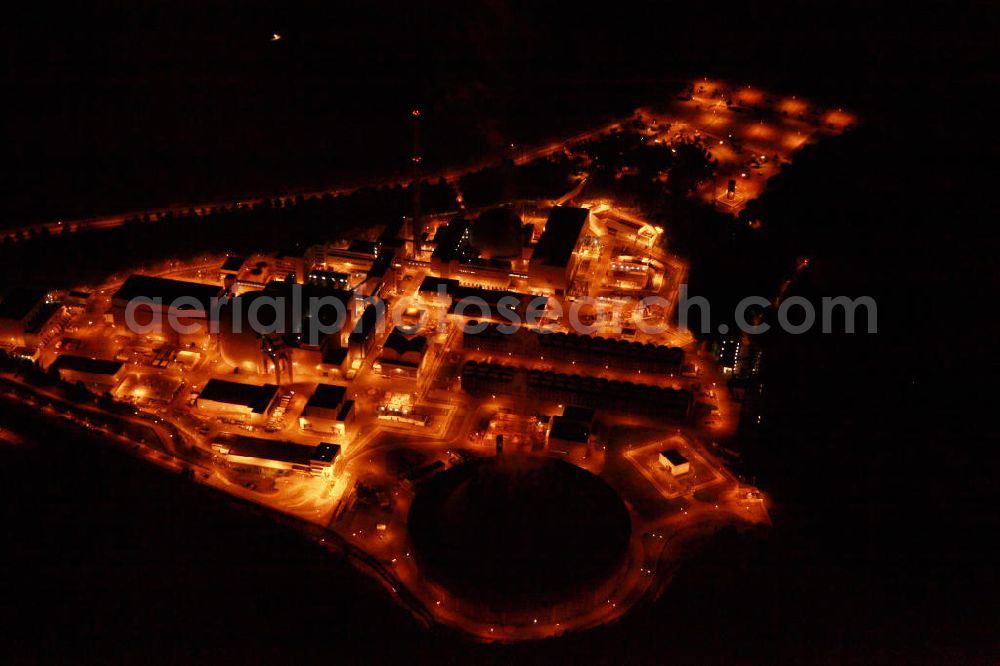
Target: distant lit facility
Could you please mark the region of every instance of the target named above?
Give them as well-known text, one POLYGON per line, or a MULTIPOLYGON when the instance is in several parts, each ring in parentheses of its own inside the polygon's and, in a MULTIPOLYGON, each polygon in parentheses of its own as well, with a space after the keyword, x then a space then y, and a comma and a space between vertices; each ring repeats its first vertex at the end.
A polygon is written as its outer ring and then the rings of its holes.
POLYGON ((313 432, 331 433, 342 438, 348 437, 351 432, 355 416, 355 404, 353 400, 346 399, 346 387, 339 385, 319 384, 313 393, 308 399, 299 419, 299 425, 301 429, 313 432))
MULTIPOLYGON (((628 606, 662 586, 652 575, 673 556, 672 537, 710 521, 769 523, 765 503, 702 448, 702 442, 727 442, 753 396, 762 356, 743 336, 728 335, 707 350, 672 315, 689 266, 666 251, 665 207, 641 213, 643 195, 629 209, 603 199, 607 177, 657 188, 669 182, 676 128, 637 115, 549 149, 527 151, 533 164, 512 163, 430 183, 417 168, 410 186, 359 190, 360 207, 304 195, 225 208, 260 210, 279 251, 244 251, 247 238, 236 245, 237 254, 155 264, 156 275, 110 276, 70 291, 9 290, 0 297, 0 347, 21 361, 4 381, 21 384, 5 398, 14 401, 33 391, 48 413, 145 443, 153 432, 162 447, 129 447, 133 453, 302 522, 319 541, 348 546, 358 562, 372 562, 423 621, 456 628, 488 642, 553 637, 619 617, 628 606), (70 405, 84 394, 59 382, 32 382, 39 370, 108 398, 70 405), (325 229, 363 227, 357 238, 325 238, 325 229), (687 511, 710 496, 718 512, 687 511), (531 201, 506 198, 519 189, 539 197, 531 201), (661 141, 650 161, 635 153, 661 141)), ((412 110, 415 163, 419 164, 420 110, 412 110)))

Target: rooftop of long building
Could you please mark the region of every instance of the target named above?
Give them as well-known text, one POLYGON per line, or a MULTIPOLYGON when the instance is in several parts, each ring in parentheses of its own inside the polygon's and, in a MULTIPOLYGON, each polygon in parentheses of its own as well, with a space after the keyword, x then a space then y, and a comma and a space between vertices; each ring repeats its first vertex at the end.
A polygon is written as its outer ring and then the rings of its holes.
POLYGON ((249 408, 255 413, 262 413, 267 410, 277 391, 278 387, 272 384, 259 385, 247 384, 213 378, 208 381, 197 399, 244 406, 249 408))
MULTIPOLYGON (((215 285, 177 280, 159 277, 134 274, 129 276, 119 289, 113 294, 112 299, 116 301, 122 300, 127 301, 139 298, 159 299, 163 305, 168 305, 181 298, 194 298, 207 312, 211 307, 212 299, 219 296, 221 292, 221 287, 215 285)), ((187 308, 192 307, 188 303, 187 308)))
POLYGON ((532 256, 532 262, 552 266, 563 266, 567 265, 589 215, 589 209, 583 208, 557 206, 551 210, 543 232, 534 248, 532 256))
POLYGON ((74 355, 68 355, 64 354, 57 357, 50 367, 50 369, 59 370, 67 370, 77 372, 99 375, 114 375, 123 367, 122 361, 106 360, 74 355))

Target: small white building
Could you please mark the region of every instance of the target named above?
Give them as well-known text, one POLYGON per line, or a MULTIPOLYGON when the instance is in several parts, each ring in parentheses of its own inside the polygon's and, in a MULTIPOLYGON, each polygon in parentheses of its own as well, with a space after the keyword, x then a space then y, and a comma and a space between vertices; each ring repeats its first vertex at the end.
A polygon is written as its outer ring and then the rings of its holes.
POLYGON ((690 472, 690 464, 687 458, 682 455, 676 448, 662 450, 659 454, 659 462, 674 476, 679 476, 690 472))

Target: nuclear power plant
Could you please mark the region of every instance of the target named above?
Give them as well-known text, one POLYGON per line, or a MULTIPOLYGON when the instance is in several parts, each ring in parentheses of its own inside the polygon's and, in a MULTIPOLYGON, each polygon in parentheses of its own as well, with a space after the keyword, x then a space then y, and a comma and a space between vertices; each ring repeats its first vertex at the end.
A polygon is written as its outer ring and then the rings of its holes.
MULTIPOLYGON (((546 638, 612 621, 662 585, 657 571, 674 571, 674 544, 727 525, 754 526, 770 521, 762 494, 726 468, 741 407, 751 403, 761 355, 744 336, 735 354, 709 347, 678 323, 678 299, 689 265, 671 252, 671 220, 658 213, 654 220, 586 186, 607 142, 638 151, 647 139, 665 142, 656 154, 671 153, 666 120, 633 119, 533 156, 564 190, 552 198, 484 198, 476 179, 506 193, 525 155, 474 172, 475 179, 425 173, 422 130, 433 112, 408 111, 413 134, 406 186, 357 191, 367 203, 392 196, 399 215, 343 220, 323 217, 346 192, 313 200, 303 197, 232 208, 270 220, 308 219, 270 250, 239 245, 240 252, 164 262, 65 290, 8 290, 0 301, 0 341, 58 414, 118 440, 133 438, 132 454, 188 470, 187 476, 239 499, 284 514, 384 583, 419 618, 485 641, 546 638)), ((615 181, 635 177, 642 169, 626 163, 615 167, 615 181)))

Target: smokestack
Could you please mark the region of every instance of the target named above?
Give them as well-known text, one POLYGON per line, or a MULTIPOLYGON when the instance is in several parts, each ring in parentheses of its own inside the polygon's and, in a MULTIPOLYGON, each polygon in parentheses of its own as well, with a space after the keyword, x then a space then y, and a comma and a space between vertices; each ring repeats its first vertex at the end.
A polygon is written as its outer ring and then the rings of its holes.
POLYGON ((410 256, 415 255, 415 238, 421 227, 420 221, 421 215, 421 195, 422 173, 421 166, 422 158, 420 146, 420 124, 421 110, 413 109, 411 113, 413 120, 413 151, 411 159, 413 164, 414 173, 413 178, 413 213, 410 228, 406 234, 407 244, 407 250, 410 256))

